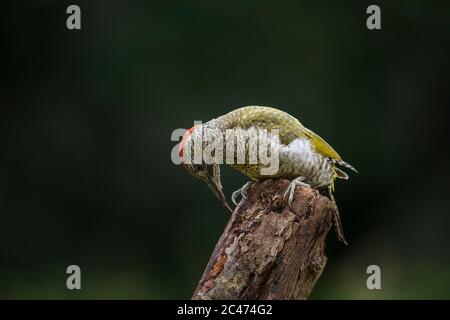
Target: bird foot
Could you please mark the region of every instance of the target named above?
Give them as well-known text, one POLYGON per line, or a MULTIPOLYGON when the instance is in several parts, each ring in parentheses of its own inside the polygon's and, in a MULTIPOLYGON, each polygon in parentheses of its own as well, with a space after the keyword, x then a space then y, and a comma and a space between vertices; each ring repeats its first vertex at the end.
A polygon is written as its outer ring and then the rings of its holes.
POLYGON ((239 196, 241 196, 243 200, 247 198, 247 192, 252 183, 251 181, 246 182, 243 186, 232 193, 232 202, 236 205, 238 204, 236 200, 239 196))
POLYGON ((295 189, 297 185, 309 188, 311 188, 312 187, 308 184, 303 182, 303 180, 306 178, 302 177, 298 177, 293 180, 292 181, 289 186, 286 190, 284 194, 284 197, 288 196, 288 204, 291 205, 295 191, 295 189))

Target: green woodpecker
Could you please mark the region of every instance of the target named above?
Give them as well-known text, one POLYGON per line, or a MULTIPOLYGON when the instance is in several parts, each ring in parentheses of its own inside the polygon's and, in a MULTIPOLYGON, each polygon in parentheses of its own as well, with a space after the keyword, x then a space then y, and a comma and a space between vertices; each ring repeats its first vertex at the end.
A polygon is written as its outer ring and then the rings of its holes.
MULTIPOLYGON (((201 125, 195 126, 186 131, 179 145, 179 154, 182 164, 190 174, 206 182, 212 191, 227 208, 232 211, 227 202, 221 186, 219 164, 229 164, 246 175, 254 181, 270 178, 286 178, 292 181, 285 193, 290 204, 293 198, 294 192, 297 185, 318 189, 329 197, 335 207, 333 220, 339 240, 346 243, 336 203, 332 194, 335 178, 348 179, 348 175, 336 166, 339 165, 357 172, 352 166, 342 160, 339 154, 322 138, 302 125, 299 120, 285 112, 271 107, 255 106, 247 106, 235 110, 201 125), (275 170, 267 170, 274 165, 268 162, 269 158, 276 163, 275 170), (257 151, 258 147, 264 150, 266 158, 257 151), (266 148, 262 148, 261 142, 266 143, 266 148)), ((251 182, 248 182, 241 188, 233 193, 232 200, 236 205, 236 199, 240 194, 244 199, 251 182)))

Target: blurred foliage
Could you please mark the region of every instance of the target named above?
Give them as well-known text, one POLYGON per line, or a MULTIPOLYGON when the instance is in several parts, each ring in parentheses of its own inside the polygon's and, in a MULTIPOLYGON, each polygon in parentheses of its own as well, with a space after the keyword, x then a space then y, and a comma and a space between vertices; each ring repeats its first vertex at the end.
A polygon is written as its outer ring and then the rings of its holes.
MULTIPOLYGON (((190 127, 194 120, 208 120, 243 105, 271 105, 289 112, 327 140, 360 173, 336 185, 336 195, 350 247, 339 244, 333 232, 327 237, 329 262, 311 297, 318 299, 450 298, 450 238, 449 191, 450 167, 448 141, 450 7, 448 1, 376 1, 382 7, 382 31, 368 31, 365 26, 367 1, 314 2, 310 1, 75 1, 82 9, 82 31, 68 31, 65 26, 67 1, 46 1, 3 4, 1 27, 3 84, 0 88, 0 244, 0 298, 189 298, 230 215, 217 202, 206 187, 171 162, 170 153, 176 142, 169 141, 173 129, 190 127), (77 263, 82 269, 82 291, 75 292, 65 289, 66 266, 77 263), (378 264, 382 270, 382 291, 366 290, 367 265, 378 264)), ((243 175, 225 167, 223 181, 227 195, 247 181, 243 175)))

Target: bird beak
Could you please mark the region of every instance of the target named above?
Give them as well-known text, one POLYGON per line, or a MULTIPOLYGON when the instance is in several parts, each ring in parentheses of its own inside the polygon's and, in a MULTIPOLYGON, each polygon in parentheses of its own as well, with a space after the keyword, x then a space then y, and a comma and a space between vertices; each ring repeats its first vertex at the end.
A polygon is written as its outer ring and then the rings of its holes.
POLYGON ((211 190, 212 192, 227 209, 231 212, 234 212, 228 204, 225 196, 222 190, 222 187, 220 177, 220 168, 218 164, 213 164, 215 165, 206 165, 206 170, 205 168, 206 174, 206 182, 208 186, 211 190))

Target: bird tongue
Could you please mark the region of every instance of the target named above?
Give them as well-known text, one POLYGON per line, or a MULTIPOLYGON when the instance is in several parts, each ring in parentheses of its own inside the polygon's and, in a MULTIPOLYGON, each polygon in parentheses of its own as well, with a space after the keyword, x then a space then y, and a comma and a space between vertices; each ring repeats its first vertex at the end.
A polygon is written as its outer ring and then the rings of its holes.
POLYGON ((222 187, 220 177, 220 168, 218 164, 214 164, 212 165, 207 165, 206 167, 206 171, 207 179, 206 181, 209 187, 213 193, 226 208, 232 212, 234 211, 231 208, 228 204, 225 196, 222 190, 222 187))

